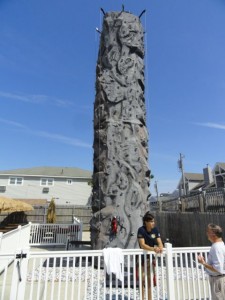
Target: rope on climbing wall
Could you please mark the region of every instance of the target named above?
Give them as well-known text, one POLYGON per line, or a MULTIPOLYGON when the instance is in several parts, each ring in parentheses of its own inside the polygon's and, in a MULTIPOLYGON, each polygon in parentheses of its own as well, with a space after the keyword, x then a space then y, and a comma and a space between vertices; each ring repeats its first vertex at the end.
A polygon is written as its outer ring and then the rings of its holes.
MULTIPOLYGON (((101 206, 100 205, 101 200, 100 199, 100 159, 98 156, 98 187, 99 207, 98 211, 100 212, 101 206)), ((98 130, 99 130, 98 135, 99 133, 98 145, 99 149, 98 154, 100 154, 100 135, 101 123, 100 116, 101 118, 100 109, 98 109, 98 130)), ((99 13, 99 28, 101 28, 103 20, 104 15, 102 13, 102 8, 99 13)), ((101 42, 101 33, 99 36, 98 42, 100 54, 100 59, 99 63, 102 64, 101 54, 102 49, 100 44, 101 42)), ((101 220, 100 217, 100 213, 98 214, 98 218, 99 224, 101 220)), ((98 108, 99 108, 99 102, 98 104, 98 108)), ((100 88, 101 90, 101 86, 100 84, 100 88)))
POLYGON ((148 126, 150 122, 150 117, 149 119, 150 111, 150 107, 149 90, 149 66, 148 61, 149 63, 148 48, 148 39, 147 22, 147 13, 145 13, 144 16, 144 30, 145 34, 144 35, 145 53, 145 94, 146 112, 146 127, 149 128, 151 127, 149 126, 148 126))

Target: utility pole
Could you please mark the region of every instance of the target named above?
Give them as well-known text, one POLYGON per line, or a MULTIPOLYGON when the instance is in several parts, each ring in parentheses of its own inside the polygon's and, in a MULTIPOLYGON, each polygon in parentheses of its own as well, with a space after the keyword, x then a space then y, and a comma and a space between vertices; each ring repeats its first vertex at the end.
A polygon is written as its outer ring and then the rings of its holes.
POLYGON ((159 205, 159 211, 161 211, 161 201, 159 201, 158 187, 158 184, 157 183, 159 182, 155 181, 154 187, 156 192, 157 200, 157 201, 159 205))
MULTIPOLYGON (((186 196, 186 192, 185 181, 184 170, 183 166, 183 162, 184 154, 183 156, 180 152, 180 159, 178 161, 178 166, 182 174, 182 176, 183 190, 184 196, 186 196)), ((181 190, 180 192, 180 196, 182 196, 181 194, 181 190)))
POLYGON ((154 186, 156 193, 157 197, 157 201, 159 201, 158 188, 157 182, 156 180, 154 186))

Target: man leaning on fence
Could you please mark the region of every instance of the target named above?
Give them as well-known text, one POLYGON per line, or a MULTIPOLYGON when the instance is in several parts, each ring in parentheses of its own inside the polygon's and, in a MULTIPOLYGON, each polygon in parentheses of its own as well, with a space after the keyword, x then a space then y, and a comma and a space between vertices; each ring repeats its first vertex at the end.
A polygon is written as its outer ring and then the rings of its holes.
MULTIPOLYGON (((137 237, 140 248, 141 248, 148 251, 153 251, 157 254, 162 253, 163 249, 163 244, 158 230, 155 226, 155 222, 154 217, 150 212, 148 212, 144 215, 143 220, 143 226, 138 229, 137 237)), ((148 260, 147 265, 147 270, 148 292, 148 300, 151 300, 151 290, 150 275, 149 277, 150 271, 150 263, 148 260)), ((144 299, 145 277, 144 266, 142 266, 142 299, 144 299)), ((144 262, 143 260, 142 265, 144 262)))
POLYGON ((202 264, 209 276, 209 280, 211 289, 212 300, 225 300, 225 247, 224 243, 222 239, 222 230, 220 226, 213 224, 209 224, 207 228, 207 235, 208 239, 212 244, 209 253, 208 258, 206 263, 203 256, 199 255, 198 258, 198 262, 202 264))

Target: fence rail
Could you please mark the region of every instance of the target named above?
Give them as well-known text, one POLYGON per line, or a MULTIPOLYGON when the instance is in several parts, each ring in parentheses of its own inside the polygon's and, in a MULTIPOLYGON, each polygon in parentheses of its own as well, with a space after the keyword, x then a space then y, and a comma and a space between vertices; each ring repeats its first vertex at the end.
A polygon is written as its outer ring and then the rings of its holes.
POLYGON ((153 211, 171 211, 194 212, 214 212, 225 213, 225 188, 210 188, 212 189, 205 190, 201 192, 197 192, 193 194, 172 199, 168 200, 161 201, 157 202, 150 203, 150 209, 153 211))
POLYGON ((151 289, 152 299, 162 300, 211 299, 208 279, 202 267, 196 263, 197 259, 197 253, 201 253, 207 255, 209 248, 172 248, 171 244, 166 244, 163 254, 155 256, 153 253, 144 251, 139 249, 127 249, 121 250, 123 259, 122 266, 122 281, 117 278, 112 273, 108 274, 106 268, 104 261, 104 255, 102 250, 94 251, 70 251, 32 252, 28 249, 24 249, 18 253, 0 254, 0 260, 8 258, 13 259, 13 263, 9 266, 5 267, 0 276, 0 300, 20 300, 24 299, 29 300, 39 299, 46 300, 52 299, 99 300, 111 300, 109 299, 126 300, 130 299, 142 300, 147 299, 148 286, 152 285, 151 289), (155 261, 155 270, 153 267, 153 261, 155 261), (156 274, 156 280, 154 280, 154 271, 156 274), (142 290, 144 284, 146 289, 142 290), (141 276, 144 271, 144 277, 141 276))
POLYGON ((36 224, 30 223, 24 226, 21 226, 4 234, 0 233, 0 252, 6 252, 9 250, 17 249, 22 247, 35 246, 39 246, 41 245, 45 246, 52 245, 67 245, 67 240, 81 241, 82 239, 83 223, 75 224, 36 224))
MULTIPOLYGON (((83 224, 83 229, 87 231, 90 229, 90 220, 92 216, 92 210, 90 206, 81 206, 66 204, 68 205, 56 205, 56 224, 67 224, 72 223, 75 215, 83 224)), ((26 212, 27 213, 21 212, 17 212, 9 214, 2 212, 0 215, 0 223, 3 222, 11 223, 15 224, 28 223, 28 222, 44 224, 46 223, 47 217, 48 205, 33 205, 34 210, 26 212)))
MULTIPOLYGON (((45 246, 62 245, 66 248, 69 241, 82 241, 82 223, 76 224, 34 224, 30 223, 24 226, 19 225, 17 228, 4 234, 0 233, 0 253, 15 253, 18 249, 22 249, 27 248, 31 246, 45 246)), ((11 263, 7 258, 5 261, 1 260, 0 267, 0 274, 5 266, 11 263)))
MULTIPOLYGON (((133 299, 140 300, 147 299, 148 288, 152 287, 150 291, 154 300, 162 300, 211 299, 208 278, 204 272, 203 267, 197 263, 197 255, 200 253, 206 257, 210 247, 172 248, 172 244, 166 243, 163 253, 159 255, 139 249, 119 249, 122 256, 122 260, 121 270, 122 278, 118 279, 114 274, 106 272, 107 268, 104 262, 104 250, 77 251, 57 251, 37 252, 31 251, 27 244, 30 234, 29 228, 33 228, 32 235, 35 235, 35 230, 40 229, 39 224, 28 224, 23 230, 19 228, 14 233, 6 234, 0 236, 0 264, 1 268, 0 275, 0 300, 18 300, 31 299, 41 300, 50 299, 65 300, 69 299, 82 300, 129 300, 133 299), (12 240, 17 241, 12 249, 12 240), (5 248, 7 244, 9 248, 5 248)), ((54 224, 47 224, 44 228, 46 233, 53 229, 59 230, 58 226, 48 226, 54 224)), ((69 234, 66 229, 70 229, 73 224, 69 224, 69 227, 63 227, 63 234, 69 234)), ((115 255, 113 261, 113 267, 115 263, 115 255)), ((112 252, 112 248, 107 250, 112 252)))
MULTIPOLYGON (((0 253, 12 253, 16 251, 17 249, 29 247, 30 228, 30 224, 28 224, 24 226, 18 226, 18 228, 4 234, 0 233, 0 253)), ((0 264, 0 274, 3 269, 5 265, 10 264, 8 263, 12 262, 7 259, 4 261, 2 260, 0 264)))
POLYGON ((75 224, 35 224, 31 223, 30 245, 66 245, 68 237, 69 238, 77 241, 82 240, 83 223, 75 224))

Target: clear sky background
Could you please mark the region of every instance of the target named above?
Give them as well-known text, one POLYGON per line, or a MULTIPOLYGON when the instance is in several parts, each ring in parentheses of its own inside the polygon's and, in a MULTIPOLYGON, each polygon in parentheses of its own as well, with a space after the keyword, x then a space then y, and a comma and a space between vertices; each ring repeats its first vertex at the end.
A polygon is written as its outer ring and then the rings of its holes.
POLYGON ((40 166, 53 166, 76 167, 92 170, 93 160, 93 105, 95 98, 95 69, 98 53, 99 35, 94 28, 102 28, 102 18, 101 7, 106 11, 120 11, 123 3, 126 10, 138 15, 146 8, 146 13, 141 19, 146 32, 145 36, 146 50, 146 102, 149 134, 149 165, 155 177, 150 186, 154 195, 154 180, 158 182, 159 192, 171 192, 176 188, 180 175, 177 165, 180 152, 185 155, 184 166, 186 172, 201 173, 207 163, 213 168, 216 162, 225 162, 225 0, 131 0, 127 1, 113 0, 46 0, 0 0, 0 169, 4 170, 40 166))

